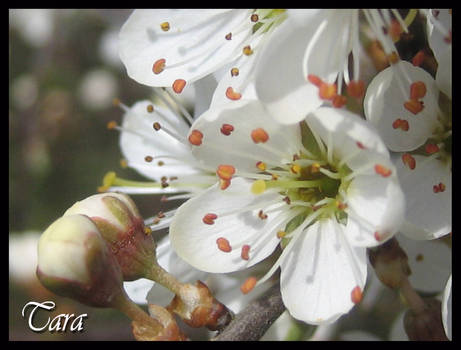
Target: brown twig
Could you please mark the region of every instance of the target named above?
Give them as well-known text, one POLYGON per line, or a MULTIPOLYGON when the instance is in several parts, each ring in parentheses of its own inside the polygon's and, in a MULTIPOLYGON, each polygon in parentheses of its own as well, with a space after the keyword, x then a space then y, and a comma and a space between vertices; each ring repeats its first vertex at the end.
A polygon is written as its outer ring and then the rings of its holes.
POLYGON ((264 295, 252 302, 234 318, 234 319, 219 335, 212 339, 216 341, 255 341, 259 340, 278 317, 282 314, 285 309, 282 299, 279 285, 278 283, 270 288, 264 295))

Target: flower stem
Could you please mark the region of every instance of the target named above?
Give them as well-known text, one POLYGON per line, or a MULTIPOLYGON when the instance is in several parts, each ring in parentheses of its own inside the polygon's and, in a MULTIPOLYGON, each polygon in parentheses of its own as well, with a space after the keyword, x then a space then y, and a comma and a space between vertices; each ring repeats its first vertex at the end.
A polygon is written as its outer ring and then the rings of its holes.
POLYGON ((409 281, 408 278, 403 278, 401 282, 400 288, 400 292, 404 298, 410 308, 417 314, 423 313, 426 308, 426 304, 416 291, 414 290, 409 281))
POLYGON ((160 284, 168 289, 175 294, 178 295, 180 294, 180 291, 183 284, 177 280, 174 276, 169 273, 159 265, 155 262, 152 266, 151 270, 147 273, 146 278, 150 279, 160 284))

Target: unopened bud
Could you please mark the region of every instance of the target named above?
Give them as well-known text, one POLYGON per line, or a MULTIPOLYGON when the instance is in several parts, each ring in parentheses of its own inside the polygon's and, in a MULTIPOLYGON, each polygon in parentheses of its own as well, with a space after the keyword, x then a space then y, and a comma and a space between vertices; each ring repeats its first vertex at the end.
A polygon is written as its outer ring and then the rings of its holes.
POLYGON ((404 317, 404 327, 410 341, 448 341, 443 327, 441 315, 441 302, 435 299, 431 298, 429 299, 424 299, 426 307, 422 312, 416 312, 410 309, 406 313, 404 317))
POLYGON ((142 218, 135 204, 127 195, 116 193, 104 193, 94 195, 76 203, 64 213, 64 216, 78 214, 83 214, 88 216, 96 225, 115 256, 122 270, 124 281, 130 281, 145 277, 147 272, 151 269, 151 265, 156 259, 155 250, 156 246, 153 238, 146 229, 142 218))
POLYGON ((408 264, 408 259, 406 253, 401 248, 395 238, 392 238, 378 247, 369 249, 368 252, 369 261, 374 268, 377 276, 383 284, 393 289, 399 288, 404 280, 412 273, 408 264))
POLYGON ((225 326, 229 324, 233 317, 232 312, 224 305, 214 298, 208 287, 202 281, 197 281, 195 285, 189 284, 183 284, 179 292, 171 302, 167 309, 179 315, 185 323, 192 327, 196 328, 204 326, 211 330, 222 330, 225 326))
POLYGON ((103 307, 112 307, 114 298, 124 293, 122 285, 122 274, 118 264, 108 248, 97 227, 86 215, 71 215, 57 219, 47 228, 40 238, 38 245, 38 258, 37 275, 41 283, 49 290, 59 295, 72 298, 90 306, 103 307))

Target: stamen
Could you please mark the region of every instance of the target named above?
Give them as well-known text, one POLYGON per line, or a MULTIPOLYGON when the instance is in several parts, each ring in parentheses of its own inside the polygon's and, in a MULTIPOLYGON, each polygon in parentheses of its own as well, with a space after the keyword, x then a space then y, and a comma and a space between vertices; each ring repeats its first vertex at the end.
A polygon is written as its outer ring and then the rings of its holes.
POLYGON ((426 153, 431 154, 435 154, 433 153, 439 152, 440 148, 435 144, 430 144, 430 143, 426 145, 425 148, 426 153))
POLYGON ((232 38, 232 33, 231 32, 227 34, 226 33, 225 38, 227 40, 231 40, 232 38))
POLYGON ((232 77, 238 76, 239 74, 239 69, 234 67, 235 68, 232 68, 230 72, 232 77))
POLYGON ((233 130, 234 132, 234 127, 232 125, 228 124, 223 124, 220 130, 222 134, 226 135, 227 136, 231 134, 232 132, 233 130))
POLYGON ((440 182, 438 185, 434 185, 433 188, 433 192, 436 193, 444 192, 446 188, 445 184, 444 184, 440 182))
POLYGON ((268 215, 263 212, 263 210, 260 210, 258 213, 258 217, 262 220, 264 220, 268 218, 268 215))
POLYGON ((165 68, 166 60, 162 58, 154 62, 152 69, 153 73, 156 74, 160 74, 165 68))
POLYGON ((178 79, 173 82, 172 87, 173 91, 178 94, 182 92, 186 84, 186 81, 183 79, 178 79))
POLYGON ((269 137, 268 133, 263 129, 261 128, 256 128, 258 129, 254 129, 251 133, 251 137, 254 143, 264 143, 268 141, 269 137))
POLYGON ((347 86, 347 92, 349 96, 353 97, 358 99, 363 97, 365 92, 365 85, 364 81, 360 80, 358 81, 350 81, 350 82, 347 86))
POLYGON ((218 249, 222 251, 227 253, 232 251, 232 249, 229 242, 226 238, 222 237, 221 237, 217 239, 216 242, 218 249))
POLYGON ((228 87, 225 94, 228 99, 233 100, 238 100, 242 97, 241 93, 236 92, 232 87, 228 87))
POLYGON ((259 170, 264 171, 268 168, 267 167, 265 163, 261 161, 258 161, 256 164, 256 166, 259 170))
POLYGON ((153 124, 153 128, 157 131, 159 131, 161 130, 166 133, 170 136, 178 141, 183 144, 185 144, 187 143, 185 139, 181 136, 169 129, 163 126, 158 122, 154 122, 153 124))
POLYGON ((383 177, 387 177, 391 175, 392 173, 392 171, 388 168, 380 164, 376 164, 374 168, 376 173, 382 176, 383 177))
POLYGON ((169 22, 162 22, 160 25, 161 29, 166 32, 167 31, 169 31, 170 27, 170 26, 169 22))
POLYGON ((242 50, 243 54, 247 56, 251 56, 249 55, 253 54, 253 51, 250 45, 245 46, 242 50))
POLYGON ((318 76, 311 74, 310 73, 307 77, 308 81, 315 85, 315 86, 320 87, 321 84, 323 84, 323 81, 318 76))
POLYGON ((231 179, 235 173, 235 167, 231 165, 219 165, 217 169, 216 173, 220 179, 227 181, 231 180, 231 179))
POLYGON ((426 94, 426 87, 425 83, 421 81, 419 81, 412 83, 410 86, 410 99, 413 100, 417 100, 424 97, 426 94))
POLYGON ((322 99, 329 100, 333 100, 334 98, 337 94, 337 88, 336 84, 321 83, 319 89, 319 97, 322 99))
POLYGON ((250 246, 248 245, 243 245, 241 249, 241 258, 245 260, 249 260, 249 256, 250 246))
POLYGON ((351 300, 354 304, 358 304, 362 299, 362 291, 360 287, 358 286, 356 286, 351 292, 351 300))
POLYGON ((404 103, 404 107, 410 112, 416 115, 422 111, 424 107, 424 105, 422 101, 419 101, 414 99, 410 99, 404 103))
POLYGON ((257 279, 254 277, 248 277, 245 281, 241 286, 240 289, 243 294, 246 294, 253 290, 257 283, 257 279))
POLYGON ((412 64, 415 66, 420 66, 422 65, 424 61, 426 56, 423 50, 420 50, 412 59, 412 64))
POLYGON ((202 144, 203 134, 203 133, 196 129, 194 129, 189 136, 188 139, 191 144, 195 146, 199 146, 202 144))
POLYGON ((347 98, 345 96, 341 95, 337 95, 333 98, 332 103, 333 107, 336 108, 340 108, 344 106, 347 102, 347 98))
POLYGON ((407 120, 397 119, 392 123, 392 127, 395 129, 399 128, 400 129, 403 131, 408 131, 409 129, 409 124, 407 120))
POLYGON ((407 166, 408 166, 409 169, 414 170, 416 165, 416 161, 414 157, 410 154, 408 153, 404 153, 401 158, 403 163, 407 166))
POLYGON ((209 213, 205 215, 202 220, 205 224, 210 225, 214 224, 214 220, 216 220, 218 216, 216 214, 212 213, 209 213))

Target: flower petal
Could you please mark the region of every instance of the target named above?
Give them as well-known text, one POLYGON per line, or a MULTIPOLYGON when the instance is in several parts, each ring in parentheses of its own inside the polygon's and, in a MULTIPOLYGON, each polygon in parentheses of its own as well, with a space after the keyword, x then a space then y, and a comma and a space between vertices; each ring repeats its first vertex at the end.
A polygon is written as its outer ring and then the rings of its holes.
POLYGON ((123 286, 129 298, 136 303, 143 305, 147 304, 147 295, 149 291, 153 286, 154 282, 148 279, 143 278, 133 281, 123 282, 123 286))
POLYGON ((216 167, 222 164, 229 164, 234 166, 237 170, 254 172, 258 170, 255 164, 260 161, 278 165, 291 161, 294 154, 301 150, 301 133, 299 125, 283 126, 267 117, 267 112, 262 104, 256 100, 240 100, 231 102, 212 108, 200 116, 192 126, 190 130, 198 130, 203 135, 201 145, 192 148, 193 155, 200 161, 210 167, 216 167), (257 143, 252 137, 252 132, 259 129, 264 130, 268 137, 267 141, 257 143), (222 125, 232 126, 232 131, 223 134, 222 125))
POLYGON ((406 221, 401 229, 402 233, 413 239, 431 239, 440 237, 451 232, 452 210, 452 177, 451 170, 439 160, 418 155, 413 155, 416 164, 413 170, 406 166, 400 157, 395 157, 395 162, 400 182, 406 198, 407 203, 406 216, 406 221), (437 185, 438 191, 433 187, 437 185))
POLYGON ((434 79, 422 69, 404 61, 401 61, 395 65, 387 68, 380 72, 372 81, 368 87, 364 101, 364 109, 367 120, 374 124, 389 149, 396 152, 413 150, 422 145, 432 133, 437 121, 438 99, 438 91, 434 79), (410 98, 410 85, 419 81, 423 82, 426 88, 425 96, 417 100, 425 106, 416 115, 405 108, 405 104, 410 98), (404 77, 409 76, 409 81, 404 77))
POLYGON ((236 177, 224 192, 216 184, 185 203, 178 209, 170 226, 170 238, 172 246, 180 257, 196 268, 208 272, 232 272, 251 266, 270 255, 278 244, 277 231, 284 229, 286 223, 291 217, 286 211, 288 207, 278 204, 283 203, 281 194, 268 192, 258 195, 253 195, 250 189, 253 182, 236 177), (266 219, 262 219, 257 215, 261 209, 265 210, 274 209, 266 219), (215 214, 216 217, 209 215, 210 220, 204 220, 208 214, 215 214), (245 249, 249 249, 246 254, 246 258, 243 258, 245 249), (280 207, 280 209, 275 209, 274 204, 280 207))
POLYGON ((237 50, 252 29, 250 19, 251 10, 207 9, 155 9, 151 10, 143 9, 134 11, 122 27, 119 36, 120 57, 127 69, 128 75, 139 83, 152 86, 171 86, 178 78, 190 83, 212 72, 221 66, 237 57, 241 52, 237 50), (153 71, 153 64, 164 59, 165 67, 156 74, 153 71), (167 23, 169 28, 166 32, 161 25, 167 23), (228 33, 232 33, 231 41, 225 38, 228 33))
POLYGON ((188 131, 188 126, 181 118, 173 114, 171 111, 160 106, 154 106, 154 112, 150 113, 147 110, 147 106, 153 104, 149 101, 145 100, 136 103, 128 110, 124 116, 122 125, 123 129, 120 136, 120 148, 129 165, 143 175, 147 177, 158 181, 164 176, 172 176, 197 174, 199 170, 177 159, 162 159, 163 165, 159 166, 157 161, 148 163, 145 159, 146 156, 154 157, 161 155, 168 155, 187 160, 191 158, 190 148, 161 130, 155 131, 153 127, 153 122, 158 122, 162 126, 166 127, 184 138, 188 131))
POLYGON ((452 98, 452 51, 451 47, 441 55, 439 57, 438 67, 436 75, 436 83, 438 88, 449 97, 450 101, 452 98))
POLYGON ((449 9, 432 9, 427 12, 427 28, 428 42, 440 67, 440 56, 444 54, 449 47, 451 50, 451 40, 446 40, 447 36, 448 36, 452 29, 452 16, 449 9))
POLYGON ((442 305, 442 320, 445 332, 448 338, 448 339, 452 340, 452 278, 450 274, 443 296, 442 305))
POLYGON ((281 292, 284 303, 292 316, 298 319, 311 324, 331 323, 350 310, 355 305, 351 299, 351 292, 358 286, 362 291, 366 280, 367 269, 365 248, 349 247, 341 227, 332 220, 327 219, 315 223, 302 233, 304 236, 299 244, 295 245, 286 260, 281 264, 281 292))

